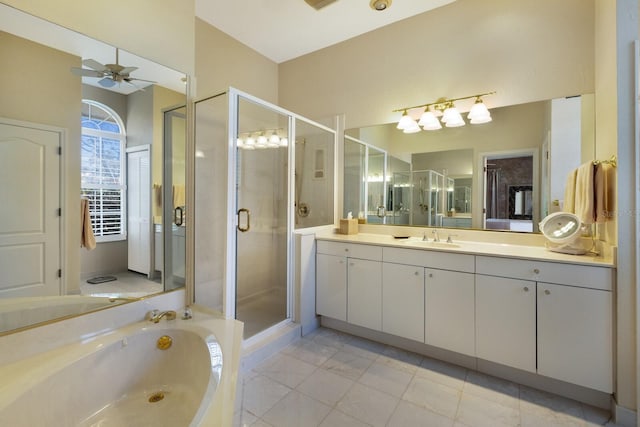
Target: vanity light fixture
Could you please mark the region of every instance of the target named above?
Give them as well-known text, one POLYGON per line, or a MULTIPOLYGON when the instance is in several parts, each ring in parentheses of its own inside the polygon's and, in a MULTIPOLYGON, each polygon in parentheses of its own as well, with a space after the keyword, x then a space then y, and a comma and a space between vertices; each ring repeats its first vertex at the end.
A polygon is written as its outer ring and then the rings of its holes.
POLYGON ((423 130, 437 130, 441 129, 443 124, 448 128, 464 126, 466 124, 462 116, 459 111, 455 106, 454 102, 475 98, 475 103, 471 108, 467 117, 471 124, 479 124, 491 122, 491 116, 489 111, 483 101, 482 97, 495 94, 495 91, 474 95, 449 99, 445 98, 441 98, 434 102, 420 105, 393 110, 393 112, 402 112, 402 116, 396 127, 406 133, 414 133, 419 131, 421 126, 423 130), (413 109, 424 108, 423 112, 418 122, 407 112, 413 109), (441 117, 439 121, 435 111, 441 113, 441 117))
POLYGON ((259 131, 243 132, 238 135, 236 142, 237 148, 242 149, 250 150, 271 148, 286 147, 288 144, 287 138, 281 136, 283 129, 266 129, 259 131))

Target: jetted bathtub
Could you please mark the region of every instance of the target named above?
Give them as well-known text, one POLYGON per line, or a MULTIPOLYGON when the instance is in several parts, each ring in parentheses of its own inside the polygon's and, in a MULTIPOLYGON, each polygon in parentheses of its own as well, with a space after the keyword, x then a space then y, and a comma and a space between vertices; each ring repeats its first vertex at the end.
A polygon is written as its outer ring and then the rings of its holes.
POLYGON ((219 410, 229 405, 232 417, 238 354, 242 328, 230 329, 225 320, 197 313, 192 320, 162 320, 157 324, 145 321, 99 335, 81 342, 61 347, 0 368, 0 426, 95 427, 156 426, 211 426, 224 425, 219 410), (237 339, 227 340, 234 348, 225 353, 216 334, 231 332, 237 339), (225 391, 217 390, 223 380, 227 383, 225 391), (209 318, 199 321, 195 319, 202 316, 209 318), (227 367, 226 353, 231 356, 227 367))

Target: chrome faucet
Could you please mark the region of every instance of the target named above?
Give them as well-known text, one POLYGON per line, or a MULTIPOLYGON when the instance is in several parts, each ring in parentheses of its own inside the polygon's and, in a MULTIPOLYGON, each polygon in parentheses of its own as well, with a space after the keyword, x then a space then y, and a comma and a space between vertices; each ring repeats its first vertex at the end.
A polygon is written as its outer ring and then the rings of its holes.
POLYGON ((423 234, 423 237, 422 241, 428 241, 427 235, 425 231, 423 234))
POLYGON ((175 320, 176 318, 176 312, 172 310, 162 311, 162 312, 158 310, 153 310, 149 312, 147 316, 149 321, 150 321, 154 323, 158 323, 164 316, 168 320, 175 320))
POLYGON ((457 237, 457 235, 455 234, 449 234, 446 241, 448 243, 453 243, 452 237, 457 237))
POLYGON ((438 231, 439 230, 435 229, 431 231, 434 236, 433 241, 436 242, 440 242, 440 240, 438 235, 438 231))

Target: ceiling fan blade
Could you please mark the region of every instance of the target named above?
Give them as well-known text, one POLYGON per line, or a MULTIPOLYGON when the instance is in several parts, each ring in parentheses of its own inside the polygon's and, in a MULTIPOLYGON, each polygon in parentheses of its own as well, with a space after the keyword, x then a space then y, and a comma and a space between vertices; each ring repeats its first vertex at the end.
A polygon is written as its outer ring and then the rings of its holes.
POLYGON ((336 1, 337 0, 305 0, 306 3, 311 6, 317 10, 319 10, 323 8, 336 1))
POLYGON ((154 84, 158 82, 154 81, 142 79, 130 77, 126 77, 124 80, 128 82, 132 81, 132 80, 144 82, 150 83, 154 84))
POLYGON ((128 75, 132 72, 138 69, 138 67, 125 67, 119 71, 119 74, 124 75, 128 75))
POLYGON ((110 88, 111 87, 115 86, 116 82, 116 81, 109 77, 106 77, 98 81, 98 84, 104 87, 110 88))
POLYGON ((86 59, 82 61, 83 65, 84 65, 92 69, 99 71, 104 71, 108 69, 102 64, 92 59, 86 59))
POLYGON ((94 77, 102 77, 105 75, 101 71, 91 70, 76 67, 72 67, 71 70, 72 73, 79 76, 94 77))

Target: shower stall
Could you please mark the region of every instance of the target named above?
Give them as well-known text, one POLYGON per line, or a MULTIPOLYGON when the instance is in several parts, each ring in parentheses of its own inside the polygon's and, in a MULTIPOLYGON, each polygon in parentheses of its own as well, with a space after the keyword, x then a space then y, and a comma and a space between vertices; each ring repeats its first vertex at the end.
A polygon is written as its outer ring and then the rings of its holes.
POLYGON ((228 317, 243 321, 245 339, 291 318, 292 308, 293 255, 292 236, 293 229, 334 223, 334 173, 335 131, 237 90, 231 89, 227 92, 195 102, 196 177, 195 238, 195 302, 222 312, 228 317))

